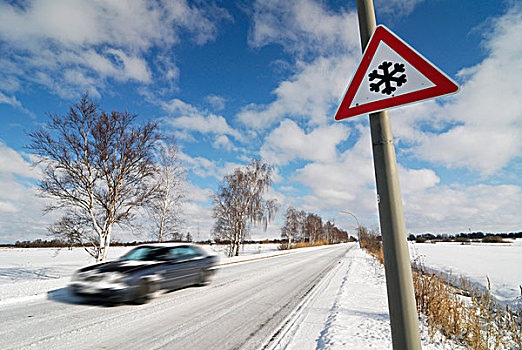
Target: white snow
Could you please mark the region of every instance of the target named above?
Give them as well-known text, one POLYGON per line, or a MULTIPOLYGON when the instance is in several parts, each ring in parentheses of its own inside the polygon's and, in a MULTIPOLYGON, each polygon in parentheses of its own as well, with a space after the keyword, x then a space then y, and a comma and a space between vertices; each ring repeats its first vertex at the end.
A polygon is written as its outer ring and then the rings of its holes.
MULTIPOLYGON (((270 346, 275 349, 391 349, 392 345, 388 311, 384 270, 378 262, 363 251, 354 243, 352 247, 339 264, 331 270, 292 314, 281 324, 282 330, 270 346)), ((48 292, 65 287, 73 271, 94 261, 81 249, 34 249, 0 249, 0 304, 9 304, 36 298, 45 298, 48 292)), ((481 245, 462 246, 454 243, 422 244, 410 245, 415 258, 422 258, 427 266, 448 272, 461 273, 480 281, 487 273, 490 278, 495 295, 509 299, 515 296, 512 291, 522 279, 520 275, 522 240, 513 244, 499 245, 481 245)), ((246 245, 240 257, 226 258, 223 246, 206 246, 207 250, 220 256, 221 268, 227 268, 233 264, 269 258, 284 254, 299 254, 310 249, 327 249, 327 247, 308 248, 289 251, 280 251, 277 244, 267 245, 246 245)), ((423 327, 422 336, 423 349, 456 349, 455 344, 431 341, 423 327)), ((121 255, 133 247, 112 247, 109 254, 109 261, 121 255)))
POLYGON ((487 276, 490 280, 492 294, 499 302, 511 304, 520 303, 522 279, 522 240, 518 239, 510 243, 475 243, 464 245, 454 242, 439 242, 435 244, 425 243, 410 243, 410 255, 413 260, 417 260, 422 263, 428 268, 450 274, 455 277, 463 276, 484 288, 488 287, 487 276))
MULTIPOLYGON (((392 349, 392 344, 389 314, 388 310, 384 269, 379 262, 355 245, 339 265, 333 269, 330 273, 316 289, 297 313, 289 317, 283 330, 276 340, 269 346, 272 349, 392 349)), ((453 344, 443 344, 429 339, 424 328, 421 337, 423 349, 459 349, 453 344)))
MULTIPOLYGON (((36 298, 45 298, 50 291, 65 287, 74 271, 82 267, 95 263, 94 259, 87 254, 82 248, 75 248, 71 250, 65 248, 59 249, 49 248, 9 248, 0 250, 0 303, 9 303, 23 301, 36 298)), ((278 249, 279 244, 249 244, 242 247, 241 256, 229 258, 225 256, 225 246, 220 245, 202 246, 209 252, 218 255, 222 264, 230 264, 252 259, 260 258, 289 253, 278 249)), ((135 247, 110 247, 107 260, 113 260, 135 247)))

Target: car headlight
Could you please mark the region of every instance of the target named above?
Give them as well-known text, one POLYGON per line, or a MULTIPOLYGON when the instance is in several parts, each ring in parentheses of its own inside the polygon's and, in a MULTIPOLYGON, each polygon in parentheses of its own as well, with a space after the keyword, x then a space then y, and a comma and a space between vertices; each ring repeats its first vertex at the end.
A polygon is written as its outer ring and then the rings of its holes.
POLYGON ((126 275, 118 272, 111 272, 109 273, 105 273, 103 276, 103 280, 110 283, 121 283, 125 279, 126 275))

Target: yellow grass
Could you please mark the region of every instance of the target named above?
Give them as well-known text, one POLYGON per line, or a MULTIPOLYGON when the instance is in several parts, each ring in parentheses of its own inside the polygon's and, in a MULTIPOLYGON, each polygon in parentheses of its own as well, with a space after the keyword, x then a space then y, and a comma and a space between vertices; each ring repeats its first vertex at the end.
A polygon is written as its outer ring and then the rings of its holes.
MULTIPOLYGON (((446 339, 450 339, 470 349, 482 350, 489 349, 522 349, 522 332, 521 328, 522 310, 499 306, 490 294, 489 279, 487 291, 482 291, 463 278, 457 281, 441 274, 428 272, 422 265, 414 264, 412 268, 413 281, 416 301, 419 315, 423 315, 427 323, 429 336, 433 339, 441 335, 446 339)), ((371 242, 361 242, 361 246, 383 263, 382 243, 377 239, 372 239, 371 242)))

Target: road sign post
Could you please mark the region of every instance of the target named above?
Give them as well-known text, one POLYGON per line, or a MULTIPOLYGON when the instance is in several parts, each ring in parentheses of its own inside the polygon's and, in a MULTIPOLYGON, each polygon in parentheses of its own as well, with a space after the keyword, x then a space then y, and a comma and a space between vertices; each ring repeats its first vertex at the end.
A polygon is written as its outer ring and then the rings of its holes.
MULTIPOLYGON (((388 110, 370 114, 371 135, 377 190, 379 200, 378 204, 384 256, 389 310, 390 314, 393 348, 403 350, 421 349, 419 330, 413 287, 413 283, 406 236, 406 230, 393 139, 388 110)), ((363 52, 376 26, 375 14, 372 0, 357 0, 357 4, 361 41, 363 52)))

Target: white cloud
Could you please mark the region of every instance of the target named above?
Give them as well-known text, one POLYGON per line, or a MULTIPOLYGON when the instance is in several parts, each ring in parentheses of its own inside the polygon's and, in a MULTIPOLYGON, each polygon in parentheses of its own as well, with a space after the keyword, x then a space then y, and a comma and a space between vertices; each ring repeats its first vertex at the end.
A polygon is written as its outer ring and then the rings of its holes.
POLYGON ((20 108, 22 107, 21 103, 17 100, 15 96, 9 97, 8 97, 4 94, 1 91, 0 93, 0 103, 2 103, 10 105, 13 107, 20 108))
POLYGON ((374 213, 375 208, 374 179, 371 152, 371 144, 369 140, 369 133, 361 128, 358 128, 362 135, 357 142, 354 147, 344 152, 337 160, 329 162, 319 162, 311 163, 298 170, 295 179, 310 189, 310 196, 305 199, 309 208, 314 208, 318 211, 347 209, 356 210, 362 213, 374 213))
POLYGON ((146 84, 152 81, 153 67, 148 65, 147 58, 153 54, 151 48, 157 48, 160 65, 156 70, 156 79, 176 80, 179 73, 172 59, 162 53, 180 42, 181 33, 188 33, 197 44, 204 44, 217 36, 217 22, 231 17, 226 11, 214 5, 199 4, 193 5, 184 0, 151 2, 143 0, 129 2, 65 0, 34 0, 20 4, 0 3, 0 47, 10 64, 0 74, 0 80, 15 82, 18 88, 22 88, 21 82, 28 80, 45 86, 63 97, 72 97, 87 90, 97 96, 107 82, 107 78, 113 78, 119 81, 135 81, 146 84), (81 75, 90 84, 75 85, 81 75), (68 77, 61 72, 68 72, 68 77))
POLYGON ((413 192, 404 197, 404 207, 408 232, 420 233, 424 232, 445 233, 467 232, 468 228, 485 232, 506 232, 520 230, 520 219, 522 204, 522 187, 513 185, 482 185, 468 186, 455 184, 451 186, 440 186, 413 192))
POLYGON ((214 144, 213 142, 213 147, 217 149, 223 149, 229 151, 237 150, 237 149, 226 135, 221 135, 215 139, 214 144))
POLYGON ((209 111, 202 111, 197 108, 178 99, 172 99, 171 101, 162 103, 162 107, 172 115, 179 115, 179 117, 168 117, 163 120, 169 125, 177 129, 181 129, 185 131, 199 132, 203 134, 229 135, 240 141, 244 139, 243 135, 239 132, 231 127, 223 116, 219 116, 208 112, 209 111))
POLYGON ((151 82, 151 73, 148 66, 146 60, 140 57, 126 55, 122 50, 110 49, 106 51, 107 53, 117 58, 121 63, 115 63, 122 66, 119 71, 123 71, 123 74, 115 76, 115 79, 121 80, 122 78, 126 80, 133 80, 145 83, 151 82))
POLYGON ((260 154, 264 159, 273 164, 283 165, 293 160, 298 158, 306 160, 327 162, 334 161, 337 157, 337 145, 348 138, 350 134, 350 130, 342 124, 331 125, 317 128, 307 134, 292 120, 286 119, 266 137, 264 145, 262 146, 260 154))
POLYGON ((198 176, 203 178, 210 177, 214 177, 220 181, 221 181, 224 176, 230 174, 238 167, 243 165, 237 163, 231 162, 220 162, 197 156, 193 157, 183 152, 179 152, 179 159, 186 164, 188 169, 193 173, 198 176))
POLYGON ((294 116, 305 118, 312 124, 322 124, 329 120, 333 120, 333 113, 329 113, 333 106, 339 103, 356 63, 355 57, 345 55, 338 57, 320 57, 309 64, 302 62, 298 62, 298 72, 279 85, 274 91, 276 97, 275 101, 267 105, 260 105, 252 104, 245 107, 237 116, 242 123, 252 128, 259 129, 269 128, 285 117, 294 116))
POLYGON ((20 153, 7 146, 2 142, 0 140, 0 173, 5 174, 11 174, 19 176, 30 179, 34 179, 38 178, 39 174, 37 169, 33 168, 30 162, 23 157, 20 153))
POLYGON ((394 18, 402 16, 406 16, 410 14, 418 4, 425 0, 375 0, 375 9, 377 13, 381 13, 394 18))
POLYGON ((186 194, 186 200, 190 202, 193 202, 206 203, 211 199, 213 192, 211 189, 206 188, 202 188, 192 183, 188 182, 185 184, 184 191, 186 194))
POLYGON ((402 193, 405 195, 422 191, 435 186, 440 183, 440 178, 436 174, 434 170, 430 169, 407 169, 402 166, 398 166, 399 176, 401 187, 402 193))
POLYGON ((31 165, 26 156, 12 149, 0 142, 0 236, 2 241, 10 242, 41 237, 46 233, 46 227, 53 219, 52 215, 42 217, 42 211, 46 201, 36 196, 37 192, 35 181, 39 175, 38 170, 31 167, 31 165))
POLYGON ((19 211, 19 209, 13 204, 9 202, 5 201, 0 201, 0 212, 9 214, 10 213, 15 213, 19 211))
POLYGON ((212 95, 207 96, 205 99, 212 107, 214 110, 219 111, 223 110, 225 108, 226 100, 225 98, 217 95, 212 94, 212 95))
POLYGON ((214 223, 214 219, 212 217, 212 208, 207 206, 203 206, 197 203, 191 202, 185 202, 181 211, 185 223, 183 230, 185 232, 189 232, 195 241, 211 239, 211 234, 214 223))
POLYGON ((441 106, 435 103, 428 103, 402 108, 394 112, 394 120, 399 119, 397 123, 394 122, 399 138, 412 143, 409 151, 420 159, 451 168, 465 168, 476 171, 488 176, 507 166, 509 162, 522 156, 522 98, 522 85, 519 78, 522 74, 522 41, 513 40, 522 30, 522 11, 516 8, 494 22, 494 27, 484 44, 489 51, 488 57, 478 64, 460 72, 460 76, 464 81, 458 94, 446 100, 445 104, 441 106))
MULTIPOLYGON (((15 96, 8 97, 0 91, 0 104, 4 103, 9 105, 20 110, 33 118, 36 116, 31 112, 27 110, 15 96)), ((0 88, 1 90, 1 85, 0 88)))
POLYGON ((302 56, 309 54, 315 55, 320 54, 330 55, 339 51, 354 50, 359 47, 359 40, 356 13, 352 11, 348 13, 342 10, 338 12, 331 11, 322 3, 310 0, 281 0, 269 1, 259 0, 254 3, 253 24, 249 36, 249 44, 255 47, 260 47, 274 43, 280 44, 287 50, 302 56))
POLYGON ((252 128, 259 129, 269 128, 285 117, 304 117, 313 124, 323 124, 329 118, 334 118, 330 114, 332 107, 338 103, 360 55, 360 47, 356 14, 342 10, 335 12, 322 3, 310 0, 294 1, 275 1, 258 1, 254 4, 253 23, 249 36, 249 45, 259 47, 277 43, 295 56, 296 62, 293 74, 273 91, 275 98, 274 102, 265 105, 251 104, 243 108, 237 116, 242 123, 252 128))

